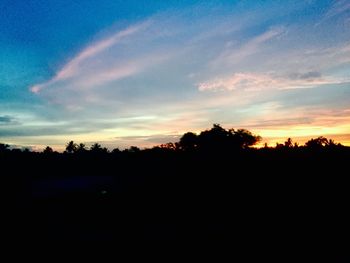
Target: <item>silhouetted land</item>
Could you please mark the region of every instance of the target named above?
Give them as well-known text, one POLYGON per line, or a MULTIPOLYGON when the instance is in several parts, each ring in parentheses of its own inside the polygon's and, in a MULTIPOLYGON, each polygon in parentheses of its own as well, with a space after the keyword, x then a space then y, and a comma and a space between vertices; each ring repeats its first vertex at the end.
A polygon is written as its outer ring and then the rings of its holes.
POLYGON ((304 146, 295 145, 289 140, 272 148, 251 148, 260 138, 244 130, 225 130, 217 125, 199 135, 186 133, 177 144, 168 144, 144 150, 133 147, 127 150, 109 152, 97 143, 91 151, 70 142, 65 153, 56 153, 47 148, 43 153, 9 150, 5 145, 1 145, 0 160, 2 169, 1 182, 1 192, 6 203, 5 212, 5 237, 9 240, 25 240, 29 242, 33 239, 50 240, 127 242, 140 241, 179 241, 185 243, 225 242, 238 251, 252 250, 256 253, 280 253, 291 256, 303 252, 313 255, 331 256, 332 262, 344 256, 350 246, 349 201, 349 171, 350 149, 322 137, 311 140, 304 146))

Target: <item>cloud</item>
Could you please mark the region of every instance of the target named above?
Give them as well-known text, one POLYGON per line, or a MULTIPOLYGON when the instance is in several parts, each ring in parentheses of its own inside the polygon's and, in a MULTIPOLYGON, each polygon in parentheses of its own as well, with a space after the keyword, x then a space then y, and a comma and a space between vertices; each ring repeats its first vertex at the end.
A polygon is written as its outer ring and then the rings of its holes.
POLYGON ((223 78, 218 78, 210 81, 204 82, 198 84, 198 89, 201 91, 210 91, 225 90, 229 91, 239 89, 246 89, 255 88, 268 87, 276 81, 274 79, 268 76, 260 74, 248 73, 236 73, 229 77, 223 78))
POLYGON ((113 140, 113 144, 117 144, 122 148, 127 148, 131 146, 134 146, 143 145, 143 147, 153 147, 153 146, 162 144, 170 142, 175 142, 179 141, 179 140, 182 135, 176 134, 150 134, 152 135, 144 136, 130 136, 116 137, 114 141, 113 140))
POLYGON ((252 123, 247 123, 243 126, 249 129, 254 129, 279 128, 283 128, 287 129, 292 126, 301 125, 308 125, 312 123, 312 119, 309 117, 294 117, 290 118, 286 117, 287 118, 263 120, 255 121, 252 123))
MULTIPOLYGON (((328 47, 321 46, 310 46, 308 45, 304 47, 303 46, 293 49, 289 49, 282 53, 271 57, 264 66, 271 69, 282 72, 291 71, 321 72, 328 71, 332 69, 346 64, 350 62, 350 42, 345 42, 339 44, 328 47)), ((279 51, 277 48, 277 52, 279 51)))
POLYGON ((85 76, 82 78, 80 78, 76 81, 74 81, 75 87, 78 89, 89 87, 99 86, 112 81, 122 79, 132 75, 140 71, 142 67, 142 64, 138 64, 137 63, 133 64, 125 65, 115 67, 110 69, 107 69, 103 71, 97 72, 89 76, 85 76))
MULTIPOLYGON (((46 88, 56 83, 73 77, 82 73, 83 68, 87 66, 83 64, 90 61, 88 60, 107 50, 120 42, 127 37, 133 35, 150 25, 150 20, 145 22, 131 26, 114 34, 111 36, 91 44, 84 49, 69 61, 62 69, 57 72, 53 78, 46 82, 41 84, 37 84, 31 87, 30 89, 33 93, 37 93, 46 88)), ((121 77, 119 76, 124 74, 115 74, 116 78, 121 77)), ((111 76, 107 79, 113 79, 111 76)))
POLYGON ((3 124, 7 124, 12 122, 13 121, 13 117, 9 116, 0 116, 0 125, 3 124))
POLYGON ((90 75, 84 75, 73 82, 76 88, 98 87, 110 82, 119 80, 139 73, 151 66, 162 62, 169 58, 172 54, 154 54, 148 55, 148 54, 143 57, 132 59, 123 63, 119 63, 115 66, 110 68, 105 68, 102 70, 98 70, 90 75))
POLYGON ((11 126, 18 125, 19 123, 17 119, 17 118, 14 117, 9 115, 2 115, 4 116, 0 116, 0 126, 11 126))
MULTIPOLYGON (((143 76, 157 67, 187 49, 171 48, 168 41, 164 44, 158 39, 167 38, 172 38, 171 33, 164 34, 161 21, 151 18, 127 28, 90 45, 76 55, 51 79, 46 82, 32 86, 30 90, 38 96, 52 105, 56 105, 61 107, 69 112, 78 112, 87 111, 94 106, 100 106, 98 112, 107 111, 118 112, 123 111, 122 106, 125 102, 125 94, 134 92, 146 79, 138 80, 138 76, 143 76), (128 80, 137 81, 133 84, 125 85, 128 80)), ((141 96, 141 92, 137 96, 141 96)))
POLYGON ((298 79, 304 80, 303 79, 307 80, 318 79, 322 77, 322 74, 319 72, 314 71, 310 71, 310 72, 301 73, 297 73, 291 74, 291 78, 298 79))
POLYGON ((228 77, 218 78, 204 82, 198 84, 197 86, 199 91, 218 91, 247 90, 254 91, 258 90, 277 89, 311 88, 322 85, 331 84, 337 84, 346 82, 350 81, 350 79, 347 80, 343 79, 337 79, 329 77, 323 77, 320 72, 307 72, 305 73, 295 73, 288 77, 275 77, 270 74, 246 73, 236 73, 228 77))
POLYGON ((280 26, 278 27, 272 28, 266 31, 261 34, 256 36, 245 43, 244 43, 239 47, 229 47, 223 52, 213 61, 210 63, 214 66, 219 66, 224 63, 233 64, 237 64, 246 58, 255 54, 261 51, 262 45, 267 42, 281 35, 285 32, 285 28, 280 26))
POLYGON ((333 18, 333 17, 344 13, 350 11, 350 2, 347 0, 338 0, 334 2, 334 3, 331 7, 326 13, 324 17, 324 20, 327 20, 333 18))
POLYGON ((339 17, 345 19, 343 20, 345 27, 348 22, 349 21, 348 16, 343 16, 341 15, 345 14, 350 11, 350 2, 347 0, 335 0, 330 6, 326 12, 323 15, 319 21, 315 24, 315 28, 319 27, 321 25, 336 19, 339 17))

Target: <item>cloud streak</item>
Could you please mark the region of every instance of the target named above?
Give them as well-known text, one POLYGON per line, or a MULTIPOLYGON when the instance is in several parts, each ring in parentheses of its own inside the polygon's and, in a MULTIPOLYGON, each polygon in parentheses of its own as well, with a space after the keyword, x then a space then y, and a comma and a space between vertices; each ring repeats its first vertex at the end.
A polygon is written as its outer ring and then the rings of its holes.
POLYGON ((212 62, 211 61, 212 66, 219 66, 224 63, 225 64, 238 64, 244 59, 257 53, 261 50, 261 46, 265 44, 266 42, 271 41, 285 32, 285 27, 275 27, 277 28, 272 28, 266 31, 261 34, 256 36, 240 46, 241 47, 229 47, 223 52, 212 62))
POLYGON ((319 72, 307 72, 302 74, 292 74, 293 77, 285 78, 287 77, 275 77, 271 75, 267 74, 245 73, 236 73, 228 77, 221 78, 217 78, 212 80, 200 83, 197 86, 199 91, 226 91, 239 90, 254 91, 272 89, 281 89, 279 90, 287 89, 310 88, 322 85, 332 84, 336 84, 345 83, 350 81, 350 79, 336 79, 329 77, 322 77, 319 72))
MULTIPOLYGON (((48 87, 53 84, 57 83, 57 82, 71 78, 81 73, 82 64, 91 58, 103 52, 122 41, 125 38, 134 34, 147 27, 150 23, 150 21, 146 21, 140 24, 131 26, 125 29, 118 32, 111 36, 101 40, 88 46, 79 53, 73 58, 60 70, 56 74, 53 78, 48 81, 44 83, 35 85, 30 88, 31 92, 37 93, 48 87)), ((118 72, 115 74, 117 78, 124 75, 126 76, 129 74, 125 74, 127 70, 125 70, 124 73, 118 72)), ((105 74, 108 75, 108 72, 105 74)), ((108 78, 111 79, 111 77, 108 78)))
POLYGON ((4 125, 8 124, 13 123, 14 118, 10 116, 4 115, 6 116, 0 116, 0 125, 4 125))
POLYGON ((334 3, 331 7, 326 13, 323 21, 327 20, 344 13, 350 11, 350 2, 347 0, 338 0, 334 2, 334 3))

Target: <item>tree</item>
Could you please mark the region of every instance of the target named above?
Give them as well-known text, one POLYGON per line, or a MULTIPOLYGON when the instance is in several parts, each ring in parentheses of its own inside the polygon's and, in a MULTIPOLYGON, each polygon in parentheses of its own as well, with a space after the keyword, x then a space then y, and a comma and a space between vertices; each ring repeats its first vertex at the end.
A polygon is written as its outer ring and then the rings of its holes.
POLYGON ((177 145, 171 142, 163 144, 162 143, 159 147, 162 149, 175 151, 176 149, 177 151, 177 145))
POLYGON ((87 151, 86 146, 84 143, 80 143, 77 147, 76 152, 81 153, 86 152, 87 151))
POLYGON ((77 145, 78 144, 74 143, 74 141, 71 141, 67 143, 66 148, 66 152, 71 153, 73 153, 77 151, 77 145))
POLYGON ((0 153, 3 152, 5 152, 9 150, 9 145, 7 144, 0 143, 0 153))
POLYGON ((98 143, 94 143, 90 148, 90 151, 95 152, 100 152, 102 150, 102 146, 98 143))
POLYGON ((197 148, 198 144, 198 136, 194 133, 190 132, 186 132, 180 139, 179 144, 180 149, 186 151, 191 151, 197 148))
POLYGON ((283 144, 276 142, 275 150, 276 149, 280 149, 278 150, 283 149, 285 148, 284 144, 283 144))
POLYGON ((287 148, 292 148, 293 147, 293 143, 291 138, 288 138, 286 142, 285 140, 284 146, 287 148))
POLYGON ((343 145, 340 143, 336 143, 333 139, 329 139, 327 146, 327 147, 332 148, 342 147, 343 145))
POLYGON ((134 153, 142 151, 139 149, 141 148, 139 148, 136 146, 131 146, 128 150, 128 152, 134 153))
POLYGON ((108 151, 108 149, 104 147, 102 147, 99 143, 95 143, 90 147, 90 151, 93 153, 107 153, 108 151))
POLYGON ((229 147, 229 137, 230 133, 223 128, 218 124, 213 124, 213 127, 209 130, 204 131, 200 133, 199 138, 199 147, 204 150, 209 151, 213 151, 222 150, 229 147))
POLYGON ((244 129, 240 129, 236 130, 232 129, 226 130, 218 124, 214 124, 210 130, 206 130, 202 132, 198 136, 191 132, 185 133, 180 139, 179 144, 179 148, 185 151, 192 151, 197 148, 203 151, 225 151, 235 149, 246 149, 255 144, 261 140, 260 136, 253 135, 250 131, 244 129))
POLYGON ((114 148, 112 151, 113 154, 119 154, 121 152, 119 148, 114 148))
POLYGON ((254 135, 249 131, 245 129, 239 129, 236 131, 232 129, 230 129, 229 132, 230 132, 231 144, 232 147, 242 149, 246 149, 254 145, 260 141, 261 141, 262 138, 259 136, 254 135))
POLYGON ((24 148, 23 151, 23 153, 30 153, 31 152, 29 148, 24 148))
POLYGON ((53 153, 53 149, 49 146, 47 146, 43 151, 44 154, 52 154, 53 153))
POLYGON ((319 149, 323 147, 328 145, 329 144, 328 139, 322 136, 319 137, 315 139, 311 139, 305 143, 305 145, 307 148, 314 149, 319 149))

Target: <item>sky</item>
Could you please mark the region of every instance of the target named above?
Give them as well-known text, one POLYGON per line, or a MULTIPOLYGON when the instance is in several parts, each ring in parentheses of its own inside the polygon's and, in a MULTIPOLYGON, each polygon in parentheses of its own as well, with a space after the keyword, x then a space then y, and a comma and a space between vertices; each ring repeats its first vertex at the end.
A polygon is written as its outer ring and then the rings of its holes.
POLYGON ((89 0, 0 0, 0 141, 14 146, 40 150, 49 145, 57 150, 62 150, 70 139, 88 145, 97 142, 109 148, 124 148, 134 145, 145 147, 176 141, 187 131, 200 132, 219 122, 224 128, 245 128, 263 137, 263 141, 272 145, 289 137, 301 142, 321 135, 350 146, 350 0, 262 1, 197 1, 89 0))

